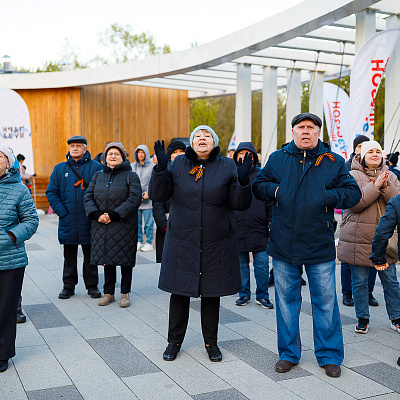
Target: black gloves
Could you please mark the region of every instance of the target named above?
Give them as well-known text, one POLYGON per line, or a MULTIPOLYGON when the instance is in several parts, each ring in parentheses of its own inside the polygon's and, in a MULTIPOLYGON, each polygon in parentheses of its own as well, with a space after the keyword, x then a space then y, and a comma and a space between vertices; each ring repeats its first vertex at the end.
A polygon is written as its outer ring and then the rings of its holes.
POLYGON ((157 159, 158 162, 157 167, 157 171, 160 172, 165 171, 167 168, 169 160, 170 162, 170 157, 172 152, 172 148, 168 150, 167 155, 165 152, 165 146, 164 141, 163 139, 161 143, 160 140, 157 140, 154 145, 154 149, 157 159))
POLYGON ((253 162, 253 157, 251 153, 247 152, 245 155, 243 160, 241 159, 238 160, 237 167, 238 180, 241 186, 245 186, 249 184, 249 172, 253 162))

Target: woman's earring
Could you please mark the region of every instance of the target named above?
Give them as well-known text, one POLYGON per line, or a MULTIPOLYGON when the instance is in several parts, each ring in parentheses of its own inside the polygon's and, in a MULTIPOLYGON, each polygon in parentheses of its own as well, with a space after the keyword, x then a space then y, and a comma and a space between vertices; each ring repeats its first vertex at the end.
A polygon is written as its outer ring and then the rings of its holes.
POLYGON ((9 166, 7 166, 5 170, 5 174, 8 174, 9 172, 9 166))

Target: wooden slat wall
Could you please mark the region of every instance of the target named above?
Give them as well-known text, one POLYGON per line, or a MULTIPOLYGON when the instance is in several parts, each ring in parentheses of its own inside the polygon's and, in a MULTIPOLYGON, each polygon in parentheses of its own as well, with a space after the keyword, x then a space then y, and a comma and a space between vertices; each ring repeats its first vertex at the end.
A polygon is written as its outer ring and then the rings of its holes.
POLYGON ((70 137, 77 134, 82 134, 88 138, 88 148, 93 157, 103 150, 108 141, 121 141, 131 156, 132 162, 134 149, 140 144, 146 144, 152 154, 154 141, 158 139, 164 139, 168 145, 172 137, 188 136, 190 127, 189 100, 186 91, 143 87, 119 84, 113 84, 79 88, 49 89, 37 90, 16 90, 26 102, 30 113, 35 172, 39 176, 48 177, 56 164, 65 160, 65 156, 68 150, 66 141, 70 137))
POLYGON ((35 170, 36 174, 40 176, 49 176, 57 163, 65 160, 65 156, 68 150, 66 140, 74 134, 79 134, 81 130, 80 105, 80 88, 68 88, 66 89, 21 90, 16 90, 21 96, 27 104, 29 110, 31 122, 32 141, 35 170))
POLYGON ((132 161, 135 148, 141 144, 146 144, 152 154, 154 141, 158 139, 164 139, 168 144, 173 137, 189 137, 190 119, 189 99, 186 91, 154 88, 119 84, 85 87, 81 92, 81 115, 82 131, 91 141, 89 146, 93 155, 103 150, 108 141, 121 141, 128 152, 132 161))

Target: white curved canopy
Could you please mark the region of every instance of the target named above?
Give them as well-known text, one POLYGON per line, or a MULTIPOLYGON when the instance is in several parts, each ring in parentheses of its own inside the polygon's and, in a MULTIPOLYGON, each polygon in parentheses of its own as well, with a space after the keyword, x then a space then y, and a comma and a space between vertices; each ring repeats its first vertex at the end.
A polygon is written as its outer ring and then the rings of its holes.
POLYGON ((309 81, 310 71, 322 71, 327 76, 338 74, 340 70, 350 70, 355 54, 355 13, 370 8, 376 12, 376 27, 378 32, 386 28, 385 17, 400 13, 400 0, 307 0, 281 13, 241 30, 204 45, 187 50, 153 57, 142 60, 97 68, 48 73, 16 74, 0 74, 0 86, 16 89, 30 89, 72 87, 79 87, 117 82, 137 85, 189 90, 189 97, 199 97, 221 95, 236 93, 237 83, 237 63, 252 64, 252 90, 260 90, 262 86, 262 67, 267 66, 278 67, 278 86, 286 86, 287 78, 287 69, 301 69, 301 81, 309 81))

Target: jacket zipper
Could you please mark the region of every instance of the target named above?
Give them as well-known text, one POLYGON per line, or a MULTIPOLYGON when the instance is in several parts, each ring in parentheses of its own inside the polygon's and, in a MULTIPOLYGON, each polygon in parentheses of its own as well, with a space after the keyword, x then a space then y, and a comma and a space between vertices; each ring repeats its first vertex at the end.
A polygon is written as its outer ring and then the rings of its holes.
MULTIPOLYGON (((76 193, 77 198, 76 199, 76 203, 77 221, 77 226, 76 224, 77 229, 78 239, 78 244, 80 240, 79 239, 79 195, 80 185, 79 185, 75 188, 77 188, 76 193)), ((76 171, 79 176, 79 167, 80 166, 76 165, 76 171)))
POLYGON ((201 273, 202 255, 202 250, 203 252, 202 245, 202 232, 203 228, 202 225, 203 205, 203 197, 204 181, 205 177, 204 176, 204 170, 205 168, 201 163, 200 167, 203 171, 203 175, 201 181, 202 181, 201 196, 201 209, 200 222, 201 226, 200 233, 200 270, 199 275, 200 275, 199 279, 198 294, 199 296, 200 288, 201 273))
MULTIPOLYGON (((106 212, 109 208, 109 195, 110 187, 113 181, 113 170, 111 173, 111 176, 106 186, 107 187, 106 208, 106 212)), ((107 244, 108 232, 108 228, 107 224, 105 224, 106 232, 104 242, 104 253, 107 258, 107 244)), ((103 264, 106 265, 107 265, 107 263, 103 264)))

